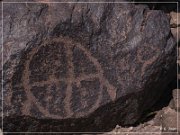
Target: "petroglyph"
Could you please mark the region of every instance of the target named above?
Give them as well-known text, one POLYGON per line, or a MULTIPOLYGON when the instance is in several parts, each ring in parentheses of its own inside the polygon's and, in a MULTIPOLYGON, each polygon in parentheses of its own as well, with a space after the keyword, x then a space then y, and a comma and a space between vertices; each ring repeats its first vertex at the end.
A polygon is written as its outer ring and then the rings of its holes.
POLYGON ((50 39, 45 39, 41 45, 36 46, 26 53, 26 57, 20 59, 25 59, 24 64, 23 62, 24 69, 22 72, 21 82, 16 82, 19 86, 21 83, 27 96, 26 100, 22 107, 22 113, 26 115, 30 115, 33 106, 35 105, 38 110, 43 114, 43 117, 47 117, 57 119, 70 118, 73 114, 76 118, 82 116, 88 112, 78 111, 75 114, 72 108, 72 103, 77 101, 72 101, 73 97, 73 85, 79 91, 83 97, 80 100, 82 108, 86 108, 89 113, 93 111, 99 107, 103 99, 103 91, 106 87, 107 92, 113 102, 116 98, 116 88, 112 85, 109 82, 104 76, 104 74, 101 65, 96 58, 92 56, 90 52, 81 44, 72 40, 67 37, 60 37, 56 38, 50 39), (91 64, 95 67, 96 72, 86 74, 82 72, 77 77, 75 74, 73 59, 73 54, 75 48, 80 50, 91 64), (93 105, 88 108, 88 102, 84 102, 83 99, 93 95, 94 90, 97 95, 97 100, 93 101, 93 105), (97 87, 93 88, 89 88, 88 85, 96 82, 97 87))
MULTIPOLYGON (((149 58, 144 60, 142 56, 142 54, 144 50, 142 49, 138 49, 137 52, 137 58, 138 62, 142 63, 143 64, 141 68, 141 73, 142 77, 146 72, 145 72, 147 67, 150 65, 154 64, 152 63, 156 61, 159 55, 157 54, 156 54, 153 56, 149 57, 149 58)), ((150 44, 148 49, 150 49, 147 51, 151 51, 150 50, 154 52, 152 53, 160 51, 156 46, 156 48, 151 46, 150 44)))

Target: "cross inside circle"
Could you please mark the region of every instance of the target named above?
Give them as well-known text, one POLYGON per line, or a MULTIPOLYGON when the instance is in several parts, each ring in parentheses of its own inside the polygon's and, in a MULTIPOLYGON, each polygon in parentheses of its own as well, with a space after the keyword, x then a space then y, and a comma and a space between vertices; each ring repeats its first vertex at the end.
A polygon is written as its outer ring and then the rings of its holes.
MULTIPOLYGON (((103 75, 103 71, 101 65, 95 57, 93 57, 91 53, 81 44, 77 42, 73 41, 69 38, 65 37, 60 37, 51 39, 47 40, 47 38, 42 44, 35 47, 28 53, 27 59, 24 64, 24 69, 22 77, 22 84, 25 90, 26 96, 27 94, 27 99, 24 104, 22 113, 27 115, 30 114, 30 109, 34 104, 42 114, 46 117, 57 119, 68 118, 75 114, 71 107, 73 100, 72 102, 73 92, 73 84, 77 87, 81 87, 81 82, 91 79, 92 80, 98 79, 100 85, 97 96, 98 97, 92 107, 87 112, 91 112, 97 108, 102 100, 102 95, 103 87, 106 87, 108 95, 110 96, 111 100, 115 101, 116 95, 116 88, 112 85, 109 82, 103 75), (63 102, 64 109, 67 115, 63 116, 58 114, 54 114, 49 111, 48 107, 44 107, 39 101, 42 99, 37 100, 36 94, 32 93, 32 89, 40 87, 47 86, 48 91, 53 88, 53 87, 57 89, 61 83, 66 84, 66 87, 60 89, 59 91, 64 91, 63 101, 57 101, 59 102, 63 102), (74 70, 73 55, 73 48, 78 48, 87 58, 95 67, 97 72, 89 74, 80 74, 79 76, 75 76, 74 70), (66 58, 67 59, 63 61, 66 63, 66 69, 67 75, 63 77, 63 72, 59 72, 59 76, 54 72, 58 72, 58 69, 53 69, 51 68, 56 67, 52 65, 60 65, 59 62, 62 63, 63 59, 60 61, 58 57, 51 60, 51 64, 46 63, 45 57, 49 54, 55 53, 51 51, 40 51, 46 47, 54 47, 56 50, 55 45, 59 47, 63 47, 64 48, 62 53, 64 53, 66 58), (41 71, 37 68, 43 68, 41 64, 42 60, 45 67, 51 67, 46 71, 44 67, 42 74, 40 75, 46 78, 41 80, 36 79, 32 81, 32 77, 36 75, 38 79, 38 73, 41 71), (31 70, 32 64, 35 68, 36 73, 34 73, 31 70), (38 56, 40 52, 41 52, 42 56, 38 56), (35 58, 38 62, 33 62, 35 58)), ((76 115, 83 116, 85 112, 81 111, 76 115)), ((47 96, 46 98, 46 102, 53 99, 47 96)), ((60 55, 61 55, 61 52, 55 52, 60 55)), ((38 92, 38 88, 34 90, 38 92)), ((61 107, 57 107, 57 109, 61 109, 61 107)), ((61 65, 63 69, 65 66, 61 65)), ((83 95, 83 90, 82 93, 83 95)))

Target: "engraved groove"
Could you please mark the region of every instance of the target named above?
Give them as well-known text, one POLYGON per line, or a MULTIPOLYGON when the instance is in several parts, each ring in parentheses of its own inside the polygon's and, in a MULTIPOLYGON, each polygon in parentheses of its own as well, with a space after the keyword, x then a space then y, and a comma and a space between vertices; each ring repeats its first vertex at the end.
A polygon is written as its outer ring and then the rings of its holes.
POLYGON ((67 50, 66 55, 68 62, 68 76, 67 87, 65 100, 64 103, 65 101, 65 106, 66 112, 68 115, 72 115, 73 114, 72 112, 70 103, 72 102, 70 102, 72 95, 72 85, 74 78, 74 68, 72 60, 72 49, 68 43, 66 46, 66 52, 67 50))
MULTIPOLYGON (((72 41, 68 38, 64 37, 58 37, 60 38, 56 38, 49 40, 50 42, 46 39, 43 44, 39 45, 39 46, 34 48, 29 52, 27 57, 28 57, 25 63, 25 68, 23 72, 22 80, 22 84, 24 88, 27 95, 27 99, 24 105, 22 110, 23 114, 29 115, 31 106, 34 103, 44 116, 59 119, 63 119, 60 115, 50 114, 48 110, 49 106, 45 108, 43 107, 32 93, 31 91, 32 87, 41 87, 47 85, 48 85, 48 91, 49 91, 52 84, 56 86, 61 82, 65 82, 67 85, 64 102, 64 108, 66 112, 66 116, 64 117, 63 118, 68 118, 74 114, 72 111, 71 107, 72 91, 72 86, 74 82, 79 88, 81 85, 81 81, 86 80, 90 80, 97 79, 98 77, 100 84, 100 88, 97 96, 98 96, 96 101, 94 105, 87 112, 91 112, 96 109, 102 100, 102 97, 103 87, 106 87, 109 95, 113 102, 116 98, 116 88, 112 85, 109 82, 103 75, 104 74, 101 66, 97 59, 92 56, 91 53, 80 44, 72 41), (35 54, 37 54, 39 50, 42 46, 46 46, 50 44, 51 43, 59 43, 57 44, 63 43, 62 45, 64 46, 66 54, 65 56, 67 60, 67 78, 56 78, 54 72, 49 76, 48 80, 44 80, 39 82, 35 82, 31 84, 30 83, 30 75, 31 73, 29 67, 30 67, 30 63, 32 60, 35 54), (87 74, 89 75, 83 74, 79 74, 81 75, 75 78, 74 75, 73 54, 73 47, 75 46, 81 50, 85 55, 93 64, 95 67, 97 71, 97 73, 87 74)), ((84 114, 84 112, 80 112, 79 111, 78 116, 80 116, 84 114)), ((49 99, 47 99, 48 103, 49 99)))

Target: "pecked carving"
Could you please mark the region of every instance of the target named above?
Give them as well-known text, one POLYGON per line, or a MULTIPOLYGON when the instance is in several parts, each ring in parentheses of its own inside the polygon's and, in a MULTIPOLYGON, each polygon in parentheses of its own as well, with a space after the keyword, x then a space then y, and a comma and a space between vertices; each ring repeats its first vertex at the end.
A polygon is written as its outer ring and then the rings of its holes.
POLYGON ((3 114, 4 126, 3 131, 22 132, 84 132, 105 132, 109 131, 117 125, 131 125, 137 122, 143 113, 151 107, 159 98, 175 74, 173 68, 176 62, 175 53, 175 44, 169 29, 169 21, 165 13, 159 11, 149 10, 146 6, 139 4, 131 4, 121 3, 117 4, 109 3, 83 3, 59 3, 50 4, 42 3, 37 4, 28 3, 12 4, 8 3, 4 4, 3 13, 4 13, 3 20, 4 24, 3 33, 4 59, 3 70, 3 114), (166 50, 167 46, 171 48, 166 50))
POLYGON ((116 98, 116 88, 112 85, 109 82, 104 76, 103 70, 101 65, 95 57, 93 57, 89 51, 79 43, 74 41, 67 37, 57 37, 59 38, 48 39, 44 40, 42 44, 37 46, 26 52, 26 57, 20 58, 24 61, 23 65, 24 69, 21 73, 23 75, 16 85, 22 84, 25 93, 27 98, 22 106, 22 114, 31 115, 31 111, 34 105, 43 115, 45 117, 57 119, 68 118, 73 115, 77 117, 83 116, 85 112, 91 112, 98 108, 102 101, 103 96, 102 94, 105 89, 113 102, 116 98), (83 102, 84 98, 88 98, 94 94, 95 100, 88 102, 83 102), (87 69, 83 69, 83 62, 87 62, 86 67, 88 63, 90 68, 92 67, 92 71, 89 71, 91 68, 87 69), (81 53, 84 60, 77 58, 76 51, 81 53), (74 102, 78 102, 78 103, 79 108, 73 108, 72 103, 74 102), (75 74, 76 70, 79 70, 78 65, 82 72, 75 74), (73 61, 77 59, 80 65, 73 61), (79 96, 79 101, 74 101, 78 99, 74 96, 79 96), (85 111, 78 111, 80 108, 85 111))

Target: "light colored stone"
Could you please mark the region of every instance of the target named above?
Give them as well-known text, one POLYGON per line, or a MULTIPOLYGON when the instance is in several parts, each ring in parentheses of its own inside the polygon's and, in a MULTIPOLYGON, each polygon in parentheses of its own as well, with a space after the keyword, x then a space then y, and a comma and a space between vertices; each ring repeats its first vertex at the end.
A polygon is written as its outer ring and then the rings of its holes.
POLYGON ((180 131, 180 125, 177 125, 177 121, 179 120, 178 115, 179 115, 178 112, 177 112, 173 109, 169 108, 171 107, 166 107, 163 109, 162 122, 162 130, 165 132, 175 132, 180 131))
POLYGON ((176 27, 178 26, 176 25, 180 25, 180 23, 178 19, 179 17, 180 19, 180 13, 175 12, 171 12, 170 14, 171 18, 170 22, 171 26, 176 27))
POLYGON ((0 135, 3 135, 3 133, 1 129, 0 130, 0 135))
MULTIPOLYGON (((176 110, 180 111, 180 93, 179 89, 174 89, 173 91, 173 95, 174 105, 176 110)), ((178 77, 179 79, 179 76, 178 77)))
POLYGON ((178 27, 176 28, 171 28, 171 32, 176 41, 179 42, 180 38, 180 28, 178 27), (178 33, 178 34, 177 35, 177 33, 178 33))

